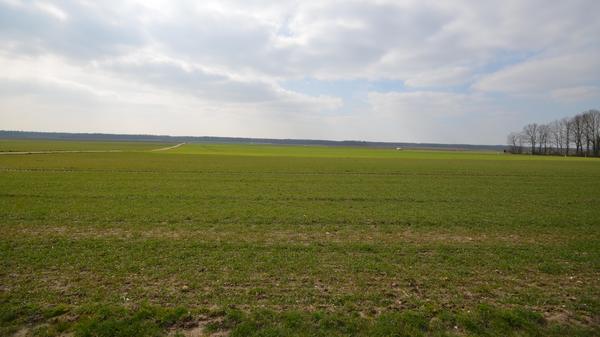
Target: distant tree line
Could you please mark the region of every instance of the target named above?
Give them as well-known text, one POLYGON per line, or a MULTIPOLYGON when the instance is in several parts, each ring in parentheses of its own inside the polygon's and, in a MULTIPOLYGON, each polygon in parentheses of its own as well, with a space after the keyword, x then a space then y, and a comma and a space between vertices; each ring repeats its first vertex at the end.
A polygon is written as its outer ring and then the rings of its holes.
POLYGON ((570 117, 566 117, 562 119, 553 121, 547 124, 540 124, 534 123, 525 125, 520 132, 511 132, 508 137, 507 141, 509 147, 508 151, 512 153, 524 153, 538 155, 588 156, 593 156, 600 157, 600 111, 596 110, 589 110, 570 117))

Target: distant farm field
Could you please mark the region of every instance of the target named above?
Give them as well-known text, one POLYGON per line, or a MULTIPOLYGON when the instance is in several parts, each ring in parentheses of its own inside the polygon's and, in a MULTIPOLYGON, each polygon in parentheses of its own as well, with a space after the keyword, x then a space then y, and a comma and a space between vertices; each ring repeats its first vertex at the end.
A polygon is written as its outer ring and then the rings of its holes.
POLYGON ((445 152, 360 148, 250 145, 188 144, 169 150, 150 151, 175 144, 139 143, 20 141, 0 141, 0 152, 53 151, 123 151, 0 155, 0 335, 151 336, 169 335, 208 336, 595 336, 600 335, 600 159, 508 155, 489 152, 445 152))
POLYGON ((130 142, 108 141, 91 141, 81 142, 65 140, 46 140, 42 141, 38 140, 31 140, 12 139, 8 140, 0 140, 0 152, 17 152, 40 151, 141 151, 150 150, 173 144, 169 144, 152 142, 130 142))

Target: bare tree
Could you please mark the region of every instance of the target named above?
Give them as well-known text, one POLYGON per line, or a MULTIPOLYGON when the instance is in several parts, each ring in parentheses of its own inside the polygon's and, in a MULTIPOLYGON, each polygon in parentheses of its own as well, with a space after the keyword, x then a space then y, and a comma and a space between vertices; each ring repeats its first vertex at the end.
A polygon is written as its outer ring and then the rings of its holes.
POLYGON ((531 154, 535 154, 535 149, 537 144, 538 130, 537 132, 538 126, 539 125, 535 123, 531 123, 531 124, 526 125, 523 130, 523 134, 524 134, 526 140, 530 146, 531 148, 531 154))
POLYGON ((585 151, 585 155, 588 156, 592 154, 592 151, 594 139, 594 115, 592 110, 590 110, 583 113, 582 112, 583 132, 583 142, 586 148, 585 151))
POLYGON ((521 133, 515 132, 511 132, 508 137, 507 141, 510 148, 509 147, 509 152, 513 153, 518 154, 522 153, 523 149, 523 136, 521 133))
POLYGON ((550 134, 551 134, 552 142, 556 154, 563 154, 564 150, 564 138, 565 134, 561 120, 555 120, 549 124, 550 134))
POLYGON ((566 117, 562 119, 553 121, 547 124, 543 124, 531 123, 524 126, 522 132, 513 132, 508 135, 507 140, 509 147, 509 151, 513 153, 550 154, 589 156, 596 156, 600 157, 600 110, 592 109, 578 114, 571 118, 566 117), (572 149, 573 144, 575 148, 573 153, 572 149))
POLYGON ((596 156, 600 156, 600 110, 589 110, 587 113, 588 117, 589 129, 589 135, 591 139, 592 147, 592 155, 596 156))
POLYGON ((560 122, 562 131, 564 134, 563 140, 564 144, 565 154, 567 156, 569 155, 570 147, 572 139, 572 132, 573 126, 572 119, 567 117, 566 117, 560 120, 560 122))
POLYGON ((578 155, 582 155, 583 153, 584 126, 583 116, 580 114, 575 116, 572 120, 573 138, 576 148, 576 154, 578 155))
POLYGON ((537 128, 537 140, 539 145, 538 146, 538 153, 541 154, 547 154, 548 152, 549 129, 549 126, 545 124, 540 124, 537 128))

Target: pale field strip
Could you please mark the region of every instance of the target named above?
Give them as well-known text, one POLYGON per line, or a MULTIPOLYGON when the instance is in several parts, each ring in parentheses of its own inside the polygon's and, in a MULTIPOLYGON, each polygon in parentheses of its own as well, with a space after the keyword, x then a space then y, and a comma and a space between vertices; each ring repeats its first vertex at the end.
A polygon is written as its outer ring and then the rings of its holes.
POLYGON ((185 144, 185 142, 181 143, 180 143, 173 146, 160 148, 159 149, 155 149, 151 150, 152 152, 161 151, 166 151, 177 148, 185 144))

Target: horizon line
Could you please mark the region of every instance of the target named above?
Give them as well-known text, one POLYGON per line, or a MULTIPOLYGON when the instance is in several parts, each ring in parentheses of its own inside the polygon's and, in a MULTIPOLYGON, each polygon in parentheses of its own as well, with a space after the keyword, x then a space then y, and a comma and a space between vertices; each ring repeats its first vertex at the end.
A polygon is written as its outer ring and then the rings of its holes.
POLYGON ((17 130, 0 130, 0 138, 3 133, 13 133, 48 134, 54 134, 56 135, 63 134, 67 135, 104 136, 134 137, 175 138, 173 139, 182 138, 192 139, 196 138, 201 139, 212 138, 216 139, 245 140, 274 141, 284 142, 287 141, 300 142, 304 141, 309 142, 349 143, 382 144, 396 145, 400 144, 417 145, 459 146, 480 147, 505 147, 508 145, 498 144, 480 144, 458 143, 423 142, 397 141, 383 141, 353 140, 351 139, 341 140, 303 138, 280 138, 258 137, 224 136, 178 136, 165 134, 123 133, 91 132, 74 132, 52 131, 39 131, 17 130))

